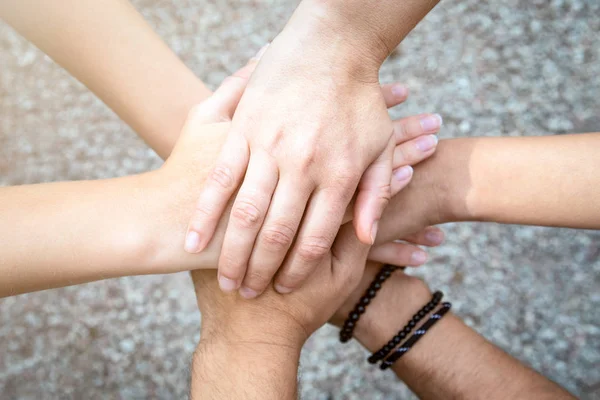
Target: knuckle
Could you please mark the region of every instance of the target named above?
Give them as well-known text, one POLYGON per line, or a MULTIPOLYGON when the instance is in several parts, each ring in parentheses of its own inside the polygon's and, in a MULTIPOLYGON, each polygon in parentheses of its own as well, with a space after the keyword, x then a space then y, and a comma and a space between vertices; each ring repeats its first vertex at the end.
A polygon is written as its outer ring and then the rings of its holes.
POLYGON ((317 161, 318 156, 315 150, 310 149, 305 151, 301 153, 297 159, 297 168, 299 173, 302 174, 308 173, 310 171, 317 161))
POLYGON ((246 267, 244 263, 240 258, 235 255, 228 254, 223 252, 218 263, 219 272, 231 279, 238 279, 243 276, 243 274, 245 271, 246 267))
POLYGON ((383 184, 379 186, 378 191, 378 199, 383 200, 386 204, 391 200, 392 190, 391 185, 392 184, 388 183, 387 184, 383 184))
POLYGON ((407 124, 407 120, 402 120, 398 123, 394 124, 394 129, 393 127, 394 135, 395 139, 397 143, 401 143, 406 141, 409 137, 407 124))
POLYGON ((298 255, 303 261, 308 262, 312 262, 317 261, 324 257, 328 253, 331 246, 331 241, 324 236, 312 236, 301 241, 298 247, 297 251, 298 255))
POLYGON ((232 216, 241 226, 249 228, 254 226, 260 221, 261 217, 261 212, 258 208, 252 201, 248 200, 238 200, 234 205, 232 211, 232 216))
POLYGON ((257 270, 249 270, 246 274, 244 281, 244 285, 254 290, 259 291, 263 290, 268 284, 271 280, 272 276, 265 273, 265 272, 257 270))
POLYGON ((195 223, 201 224, 204 221, 211 218, 215 213, 213 207, 209 206, 203 202, 202 203, 198 202, 194 210, 194 214, 191 223, 193 227, 195 223))
POLYGON ((276 250, 286 250, 291 244, 293 240, 295 232, 290 226, 289 224, 283 223, 277 223, 272 225, 265 228, 262 234, 262 243, 269 249, 276 250))
POLYGON ((410 150, 407 146, 401 145, 397 147, 397 151, 395 151, 394 164, 399 165, 410 165, 412 159, 410 150))
POLYGON ((231 189, 234 183, 234 179, 233 174, 230 168, 225 166, 217 166, 213 168, 210 174, 209 179, 222 189, 227 190, 231 189))
POLYGON ((271 138, 271 148, 276 149, 280 147, 285 137, 285 132, 283 128, 278 128, 280 129, 276 129, 273 133, 273 135, 271 138))

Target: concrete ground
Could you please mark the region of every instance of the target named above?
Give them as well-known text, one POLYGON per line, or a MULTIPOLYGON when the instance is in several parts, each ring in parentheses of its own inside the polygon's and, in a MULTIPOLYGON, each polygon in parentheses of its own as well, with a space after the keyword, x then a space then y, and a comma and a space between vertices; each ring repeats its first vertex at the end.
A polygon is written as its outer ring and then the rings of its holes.
MULTIPOLYGON (((412 92, 411 99, 394 116, 428 111, 441 113, 445 121, 441 137, 561 134, 567 132, 600 131, 600 3, 596 0, 504 0, 484 2, 476 0, 444 0, 404 42, 382 69, 382 80, 407 82, 412 92)), ((198 337, 200 319, 187 274, 126 278, 0 300, 0 399, 89 399, 186 398, 190 358, 198 337)), ((485 224, 447 225, 448 243, 432 252, 432 261, 418 272, 434 288, 441 288, 454 303, 457 313, 487 338, 584 399, 600 399, 600 233, 594 232, 485 224)), ((7 27, 0 24, 0 185, 119 176, 158 167, 159 161, 125 125, 81 85, 7 27)), ((196 73, 214 85, 239 66, 280 30, 297 2, 292 0, 188 1, 135 0, 135 4, 168 43, 196 73)), ((408 389, 388 373, 382 373, 364 362, 365 354, 356 344, 343 348, 336 343, 336 330, 326 327, 310 339, 302 358, 301 391, 306 399, 413 399, 408 389)))

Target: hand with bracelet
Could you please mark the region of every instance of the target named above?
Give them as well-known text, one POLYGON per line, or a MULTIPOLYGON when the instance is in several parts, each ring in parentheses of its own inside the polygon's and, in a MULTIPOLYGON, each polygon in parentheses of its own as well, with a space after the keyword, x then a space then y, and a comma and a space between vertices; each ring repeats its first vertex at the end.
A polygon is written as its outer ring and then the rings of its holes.
MULTIPOLYGON (((420 337, 410 349, 390 365, 395 374, 422 399, 542 399, 574 399, 566 391, 513 358, 483 338, 448 311, 448 305, 434 306, 419 318, 414 318, 424 306, 439 302, 439 295, 434 297, 423 282, 398 270, 387 275, 386 279, 376 279, 382 264, 369 263, 362 278, 356 275, 362 255, 361 244, 354 238, 350 226, 342 227, 333 250, 335 260, 330 266, 319 268, 306 286, 285 297, 270 289, 257 300, 249 301, 235 295, 220 293, 215 271, 193 271, 193 275, 199 306, 203 316, 201 339, 194 356, 192 370, 191 399, 243 398, 248 399, 296 399, 297 372, 301 348, 308 337, 330 317, 332 323, 341 326, 374 281, 381 283, 376 295, 372 297, 354 328, 354 336, 370 352, 375 353, 399 333, 408 322, 419 320, 398 348, 412 337, 420 337), (435 321, 422 335, 418 334, 429 321, 435 321)), ((388 353, 392 355, 400 353, 395 346, 388 353)))

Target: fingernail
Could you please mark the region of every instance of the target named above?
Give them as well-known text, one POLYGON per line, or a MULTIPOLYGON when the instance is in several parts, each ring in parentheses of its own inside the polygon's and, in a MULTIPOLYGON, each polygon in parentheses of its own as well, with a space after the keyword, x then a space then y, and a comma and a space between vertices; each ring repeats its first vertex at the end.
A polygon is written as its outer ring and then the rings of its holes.
POLYGON ((189 231, 186 236, 185 244, 184 248, 186 252, 192 253, 196 253, 200 251, 200 236, 197 232, 193 231, 189 231))
POLYGON ((412 253, 411 257, 411 261, 413 265, 420 265, 426 262, 427 258, 427 254, 425 252, 421 251, 416 251, 412 253))
POLYGON ((415 145, 419 151, 424 152, 425 152, 429 151, 433 149, 437 146, 438 140, 437 136, 433 135, 425 135, 427 136, 422 136, 416 139, 415 145))
POLYGON ((393 174, 396 180, 400 182, 403 182, 409 179, 410 179, 413 174, 413 168, 410 166, 403 166, 393 171, 393 174))
POLYGON ((274 284, 276 285, 274 286, 276 291, 281 294, 287 294, 292 292, 292 289, 286 287, 278 284, 274 284))
POLYGON ((403 98, 407 97, 408 93, 408 89, 405 86, 397 84, 398 85, 394 85, 391 89, 391 92, 398 98, 403 98))
POLYGON ((246 299, 252 299, 257 297, 258 293, 254 290, 246 287, 242 287, 239 292, 242 297, 246 299))
POLYGON ((371 244, 374 244, 378 229, 378 220, 375 220, 372 226, 371 233, 371 244))
POLYGON ((425 232, 425 237, 429 242, 433 243, 438 244, 442 243, 444 236, 442 232, 436 230, 433 230, 425 232))
POLYGON ((260 60, 267 50, 270 44, 271 43, 266 43, 268 44, 264 45, 252 59, 253 60, 257 61, 260 60))
POLYGON ((435 114, 426 116, 420 118, 420 123, 422 128, 425 133, 433 133, 438 131, 442 125, 442 117, 438 114, 435 114))
POLYGON ((223 276, 219 275, 218 282, 219 280, 219 285, 222 291, 227 292, 231 292, 237 289, 237 285, 236 281, 233 280, 223 276))

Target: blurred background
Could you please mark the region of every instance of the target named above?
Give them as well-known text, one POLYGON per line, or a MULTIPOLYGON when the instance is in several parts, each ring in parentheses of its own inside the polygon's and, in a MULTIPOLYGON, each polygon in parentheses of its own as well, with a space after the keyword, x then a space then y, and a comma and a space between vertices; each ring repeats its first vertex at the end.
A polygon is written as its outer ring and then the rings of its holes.
MULTIPOLYGON (((383 82, 402 81, 411 89, 410 101, 393 111, 394 117, 423 112, 439 112, 445 120, 440 137, 561 134, 569 132, 600 131, 600 3, 596 0, 444 0, 409 36, 382 67, 381 78, 383 82)), ((184 274, 126 278, 0 300, 0 399, 167 399, 186 398, 189 384, 189 363, 198 338, 200 320, 190 279, 184 274)), ((426 279, 430 286, 444 291, 461 317, 488 339, 584 399, 600 399, 600 232, 479 224, 446 225, 447 243, 431 253, 431 262, 414 273, 426 279)), ((55 63, 0 22, 0 185, 115 177, 159 167, 161 161, 113 113, 55 63)), ((196 74, 214 86, 278 34, 299 1, 137 0, 133 2, 159 34, 196 74)), ((356 343, 342 348, 332 327, 325 327, 310 339, 303 354, 300 380, 303 399, 412 399, 410 391, 390 373, 383 373, 364 362, 366 354, 356 343)))

